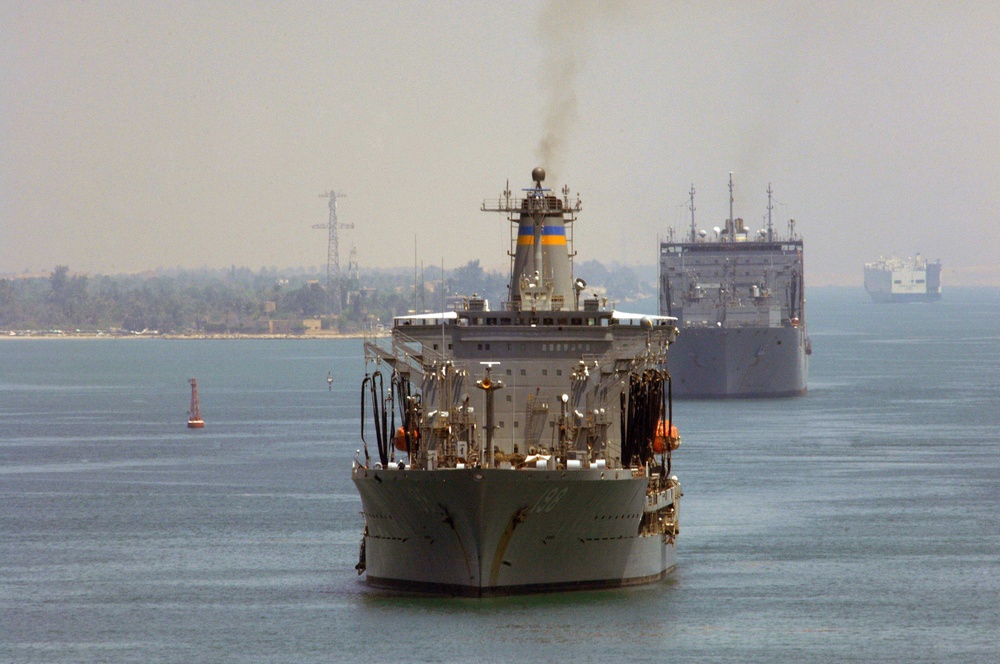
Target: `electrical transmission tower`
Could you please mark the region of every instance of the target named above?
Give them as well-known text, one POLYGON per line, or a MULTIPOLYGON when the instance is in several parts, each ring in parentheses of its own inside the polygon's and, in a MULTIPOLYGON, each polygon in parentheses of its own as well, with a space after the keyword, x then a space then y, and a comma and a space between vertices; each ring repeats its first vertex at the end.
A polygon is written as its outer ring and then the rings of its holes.
POLYGON ((349 256, 348 271, 348 278, 353 282, 358 282, 360 278, 357 257, 356 247, 352 246, 349 256))
POLYGON ((327 224, 315 224, 313 228, 328 230, 328 252, 326 277, 327 299, 327 314, 340 314, 342 298, 341 289, 341 278, 339 260, 339 250, 338 229, 354 229, 354 224, 339 224, 337 217, 337 199, 347 196, 343 193, 332 190, 319 195, 329 199, 329 219, 327 224), (331 299, 334 304, 332 312, 330 306, 331 299))

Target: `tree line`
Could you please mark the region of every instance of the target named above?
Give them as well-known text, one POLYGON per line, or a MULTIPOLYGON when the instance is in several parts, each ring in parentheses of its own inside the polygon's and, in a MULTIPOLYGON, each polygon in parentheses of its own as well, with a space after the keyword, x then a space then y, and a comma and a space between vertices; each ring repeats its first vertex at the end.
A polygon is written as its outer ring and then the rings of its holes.
MULTIPOLYGON (((59 265, 46 277, 0 278, 0 330, 57 330, 89 332, 104 331, 177 333, 267 333, 270 320, 292 321, 292 332, 301 332, 303 319, 321 319, 324 327, 347 333, 390 324, 392 317, 418 311, 440 310, 448 295, 478 295, 489 300, 494 308, 507 299, 507 275, 483 269, 477 260, 442 274, 440 267, 425 270, 389 269, 363 271, 357 278, 344 278, 328 287, 324 275, 317 270, 264 268, 257 271, 235 266, 228 269, 164 270, 128 275, 87 275, 71 273, 69 266, 59 265)), ((625 300, 652 287, 627 268, 608 269, 593 260, 576 269, 590 284, 604 283, 609 296, 625 300)))

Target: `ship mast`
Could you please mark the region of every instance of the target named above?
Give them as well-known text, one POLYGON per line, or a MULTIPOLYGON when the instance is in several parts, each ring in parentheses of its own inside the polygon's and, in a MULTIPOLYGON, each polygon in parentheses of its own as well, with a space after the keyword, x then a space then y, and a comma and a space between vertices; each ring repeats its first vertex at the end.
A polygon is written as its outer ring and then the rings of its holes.
POLYGON ((729 190, 729 218, 727 224, 727 228, 729 239, 732 243, 735 239, 734 218, 733 211, 734 196, 733 195, 733 186, 732 171, 729 174, 729 182, 728 186, 729 190))
POLYGON ((694 243, 696 240, 695 210, 696 210, 694 203, 695 188, 692 182, 690 193, 690 202, 689 207, 691 214, 690 242, 694 243))
POLYGON ((767 233, 768 241, 772 243, 773 239, 772 216, 771 214, 773 208, 772 203, 772 193, 771 183, 769 182, 767 191, 768 197, 768 204, 767 208, 768 214, 767 233))

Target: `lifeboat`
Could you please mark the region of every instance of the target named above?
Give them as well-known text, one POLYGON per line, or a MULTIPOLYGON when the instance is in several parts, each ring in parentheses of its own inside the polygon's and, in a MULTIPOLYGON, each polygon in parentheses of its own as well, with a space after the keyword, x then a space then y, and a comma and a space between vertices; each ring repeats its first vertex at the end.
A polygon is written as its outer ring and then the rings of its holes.
MULTIPOLYGON (((408 452, 405 427, 401 426, 397 428, 394 438, 394 445, 395 449, 404 452, 408 452)), ((413 430, 410 434, 411 441, 416 442, 419 438, 419 434, 417 430, 413 430)))
POLYGON ((669 428, 669 435, 667 431, 667 422, 661 419, 657 425, 652 447, 654 452, 658 454, 668 451, 675 451, 680 445, 681 441, 677 427, 671 424, 669 428))

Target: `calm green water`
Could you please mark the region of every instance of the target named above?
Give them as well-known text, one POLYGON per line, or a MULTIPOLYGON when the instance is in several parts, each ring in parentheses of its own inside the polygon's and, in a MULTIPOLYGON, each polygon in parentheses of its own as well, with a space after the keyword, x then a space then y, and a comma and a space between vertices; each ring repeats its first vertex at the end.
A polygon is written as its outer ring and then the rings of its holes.
POLYGON ((359 384, 364 371, 360 341, 13 340, 0 342, 0 662, 83 662, 550 661, 888 661, 979 662, 1000 660, 1000 351, 1000 291, 951 290, 935 305, 876 306, 855 290, 813 289, 808 306, 813 348, 809 396, 789 401, 679 402, 674 413, 685 441, 673 464, 685 490, 677 572, 664 583, 636 589, 482 600, 396 597, 369 590, 354 573, 361 530, 360 503, 349 480, 351 460, 358 446, 359 384), (190 376, 198 377, 206 429, 190 432, 185 426, 190 376))

